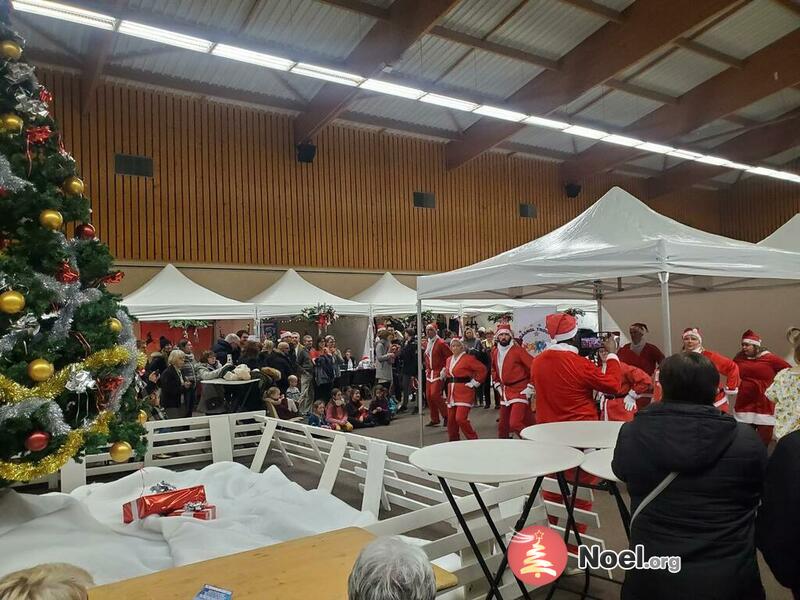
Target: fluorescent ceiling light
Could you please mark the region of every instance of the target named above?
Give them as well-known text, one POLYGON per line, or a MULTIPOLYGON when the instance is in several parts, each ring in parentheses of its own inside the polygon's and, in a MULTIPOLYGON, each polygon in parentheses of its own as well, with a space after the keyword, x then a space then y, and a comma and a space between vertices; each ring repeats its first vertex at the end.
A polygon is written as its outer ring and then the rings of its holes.
POLYGON ((634 138, 613 134, 606 137, 602 138, 602 141, 614 144, 628 147, 632 147, 641 146, 644 142, 635 138, 634 138))
POLYGON ((574 125, 564 130, 565 133, 592 139, 599 139, 607 137, 611 134, 603 131, 580 126, 574 125))
POLYGON ((45 0, 14 0, 13 5, 14 9, 23 12, 31 13, 107 30, 113 30, 118 20, 114 17, 45 0))
POLYGON ((418 100, 423 102, 445 107, 470 112, 475 110, 479 105, 475 103, 450 97, 431 93, 427 93, 418 100))
POLYGON ((405 98, 417 100, 421 98, 425 93, 424 91, 375 79, 368 79, 361 83, 360 88, 405 98))
POLYGON ((211 41, 162 29, 145 25, 127 20, 124 20, 120 23, 118 31, 124 34, 144 39, 182 48, 206 53, 210 51, 213 45, 211 41))
POLYGON ((223 44, 217 44, 211 51, 212 55, 270 68, 287 71, 296 64, 293 61, 282 58, 223 44))
POLYGON ((673 147, 649 142, 645 142, 636 148, 645 151, 664 154, 668 154, 676 150, 673 147))
POLYGON ((717 166, 729 166, 731 162, 724 158, 710 155, 706 155, 696 159, 696 161, 702 163, 717 166))
POLYGON ((570 124, 565 122, 534 116, 528 116, 524 121, 529 124, 536 126, 546 127, 549 128, 563 130, 569 128, 570 124))
POLYGON ((796 182, 800 182, 800 175, 794 173, 762 167, 754 167, 746 170, 749 172, 757 175, 761 175, 773 178, 796 182))
POLYGON ((748 170, 754 168, 752 165, 749 165, 735 162, 731 161, 728 161, 727 165, 728 167, 733 169, 748 170))
POLYGON ((293 74, 297 74, 355 87, 364 81, 364 77, 340 71, 305 63, 299 63, 290 69, 293 74))
POLYGON ((696 160, 704 156, 700 153, 679 149, 677 149, 667 154, 672 157, 681 158, 689 160, 696 160))
POLYGON ((515 122, 519 122, 525 120, 528 116, 527 114, 521 113, 487 105, 481 105, 472 112, 482 115, 515 122))

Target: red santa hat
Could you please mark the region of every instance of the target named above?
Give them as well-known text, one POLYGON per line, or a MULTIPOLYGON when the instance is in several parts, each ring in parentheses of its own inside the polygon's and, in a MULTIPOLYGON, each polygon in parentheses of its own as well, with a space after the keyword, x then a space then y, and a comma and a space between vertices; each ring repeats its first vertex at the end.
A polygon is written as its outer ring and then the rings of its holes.
POLYGON ((425 328, 426 330, 431 329, 438 333, 438 324, 436 323, 428 323, 425 328))
POLYGON ((649 331, 649 330, 646 324, 639 322, 637 322, 630 325, 630 328, 637 328, 641 330, 645 333, 649 331))
POLYGON ((546 316, 546 329, 551 338, 556 342, 562 342, 573 338, 577 334, 578 328, 577 319, 572 315, 564 313, 555 313, 546 316))
POLYGON ((761 347, 763 342, 761 336, 749 328, 748 330, 743 333, 741 342, 744 344, 749 344, 761 347))
POLYGON ((498 336, 501 334, 506 334, 513 338, 514 338, 513 332, 510 324, 506 322, 502 322, 504 323, 499 323, 495 332, 495 335, 498 336))
POLYGON ((289 331, 281 331, 280 334, 280 339, 282 340, 292 337, 292 333, 289 331))
POLYGON ((701 330, 697 327, 689 327, 684 330, 682 335, 682 339, 689 337, 687 336, 692 336, 697 337, 702 344, 702 335, 701 330))

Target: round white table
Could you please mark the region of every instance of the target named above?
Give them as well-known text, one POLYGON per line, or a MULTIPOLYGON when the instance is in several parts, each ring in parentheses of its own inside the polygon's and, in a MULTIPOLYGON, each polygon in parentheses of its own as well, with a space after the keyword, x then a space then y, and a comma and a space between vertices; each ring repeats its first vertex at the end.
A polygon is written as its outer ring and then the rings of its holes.
POLYGON ((565 422, 557 422, 535 425, 523 429, 520 435, 524 439, 543 443, 564 445, 580 449, 595 449, 614 448, 621 427, 624 423, 611 421, 569 421, 565 422))
POLYGON ((580 466, 581 470, 591 475, 598 477, 605 482, 597 487, 604 488, 615 498, 624 528, 629 539, 630 535, 630 512, 623 499, 617 485, 620 481, 614 473, 612 469, 612 462, 614 453, 614 449, 604 449, 586 454, 584 460, 580 466))
MULTIPOLYGON (((504 557, 497 572, 492 574, 447 482, 450 479, 468 484, 499 546, 507 553, 505 542, 480 494, 476 483, 497 484, 535 478, 535 482, 514 530, 519 531, 524 527, 545 476, 555 473, 568 513, 568 520, 564 538, 569 538, 570 527, 580 545, 581 539, 573 514, 574 504, 567 501, 569 490, 563 471, 577 467, 584 461, 584 454, 576 449, 561 445, 546 444, 522 440, 480 439, 456 441, 432 445, 414 451, 409 458, 410 463, 428 473, 436 476, 475 555, 490 586, 487 600, 495 597, 502 600, 499 585, 507 566, 507 556, 504 557)), ((526 585, 517 579, 523 598, 530 599, 526 585)))

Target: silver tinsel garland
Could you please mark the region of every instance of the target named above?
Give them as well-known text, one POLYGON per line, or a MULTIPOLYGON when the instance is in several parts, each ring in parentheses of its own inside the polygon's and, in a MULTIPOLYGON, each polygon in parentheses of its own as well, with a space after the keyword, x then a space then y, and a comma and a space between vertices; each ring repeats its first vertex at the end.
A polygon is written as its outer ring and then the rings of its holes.
POLYGON ((123 384, 118 387, 110 399, 108 409, 115 412, 119 409, 120 403, 122 396, 133 382, 137 367, 137 354, 136 339, 134 335, 131 321, 127 314, 123 310, 119 310, 116 315, 123 327, 118 339, 119 344, 127 349, 131 358, 124 364, 119 375, 123 377, 123 384))
POLYGON ((65 435, 71 431, 70 426, 65 422, 63 412, 61 408, 56 402, 39 398, 34 398, 17 403, 0 406, 0 428, 3 427, 3 423, 8 419, 23 417, 27 418, 36 411, 45 406, 41 419, 46 430, 52 435, 65 435))
POLYGON ((33 185, 28 181, 15 175, 14 174, 9 161, 4 154, 0 154, 0 187, 12 192, 18 192, 27 187, 33 185))

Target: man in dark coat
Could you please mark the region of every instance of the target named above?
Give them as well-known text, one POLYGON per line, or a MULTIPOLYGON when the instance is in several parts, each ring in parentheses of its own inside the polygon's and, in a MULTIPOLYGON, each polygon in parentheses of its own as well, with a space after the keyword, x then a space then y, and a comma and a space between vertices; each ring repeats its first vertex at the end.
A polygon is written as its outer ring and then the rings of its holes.
POLYGON ((628 570, 621 598, 650 600, 684 598, 695 600, 750 600, 764 598, 755 551, 755 518, 765 473, 767 459, 766 450, 753 430, 713 406, 719 383, 719 375, 712 362, 701 354, 687 353, 671 356, 663 363, 660 376, 663 392, 663 402, 650 405, 638 413, 633 421, 623 425, 616 445, 612 467, 615 474, 627 484, 634 513, 646 496, 673 471, 678 474, 635 518, 631 528, 631 548, 643 544, 645 556, 681 557, 681 567, 678 574, 663 570, 628 570))
POLYGON ((228 356, 230 355, 234 364, 238 363, 241 350, 240 349, 240 345, 241 345, 239 336, 235 334, 229 334, 223 339, 218 339, 212 349, 216 356, 218 361, 225 365, 228 361, 228 356))
POLYGON ((288 357, 289 345, 287 342, 280 342, 273 353, 269 355, 266 366, 272 367, 281 373, 281 378, 275 382, 275 386, 279 388, 284 395, 288 386, 288 376, 294 374, 294 369, 288 357))

